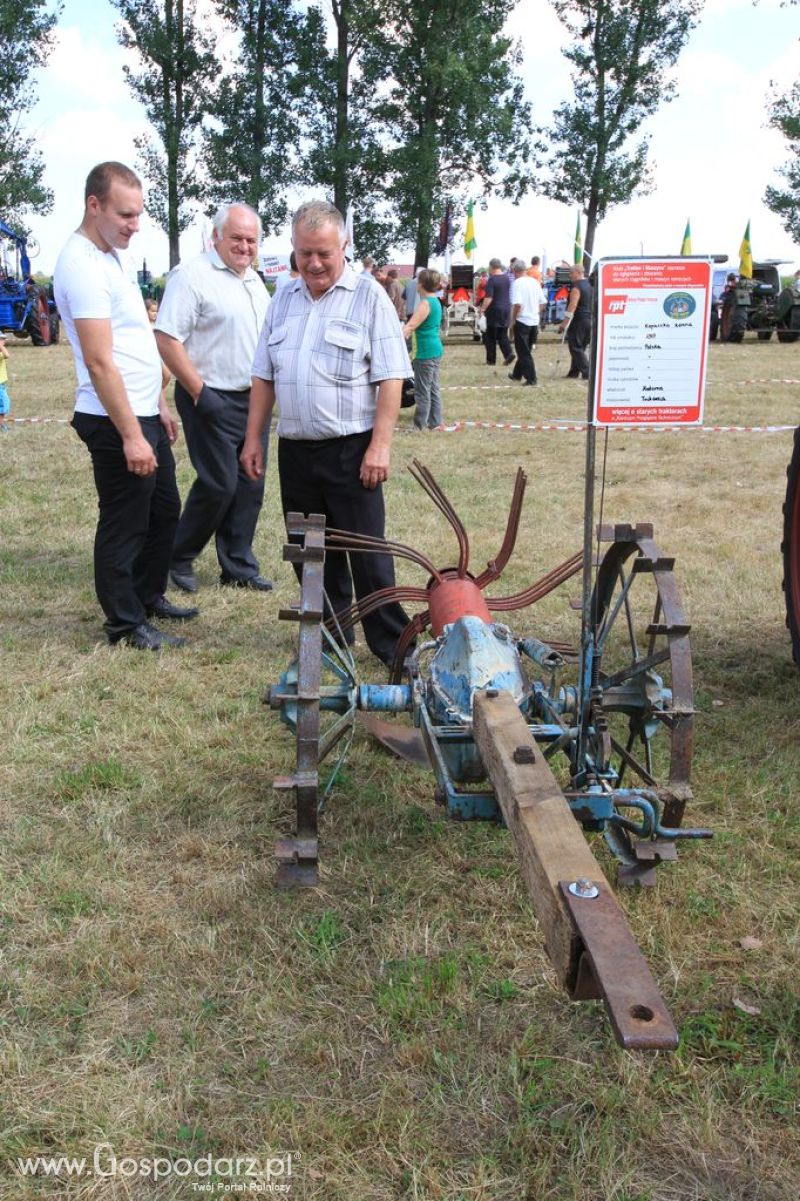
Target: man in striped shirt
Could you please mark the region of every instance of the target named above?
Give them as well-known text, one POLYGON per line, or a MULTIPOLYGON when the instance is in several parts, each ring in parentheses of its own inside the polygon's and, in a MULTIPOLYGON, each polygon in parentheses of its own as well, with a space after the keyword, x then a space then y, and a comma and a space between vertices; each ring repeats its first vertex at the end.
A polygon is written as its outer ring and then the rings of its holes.
MULTIPOLYGON (((384 537, 385 519, 382 485, 389 475, 391 441, 400 406, 402 382, 412 371, 397 315, 385 291, 367 272, 357 276, 345 262, 345 222, 336 208, 324 201, 312 201, 299 208, 293 218, 292 240, 300 277, 280 291, 268 312, 255 355, 247 430, 240 460, 250 479, 257 479, 264 471, 261 437, 278 400, 279 474, 283 512, 323 513, 329 526, 375 537, 384 537)), ((354 554, 326 551, 325 590, 333 613, 343 612, 357 598, 394 584, 394 563, 389 555, 354 554)), ((399 604, 389 604, 363 619, 365 637, 372 652, 388 665, 407 617, 399 604)))

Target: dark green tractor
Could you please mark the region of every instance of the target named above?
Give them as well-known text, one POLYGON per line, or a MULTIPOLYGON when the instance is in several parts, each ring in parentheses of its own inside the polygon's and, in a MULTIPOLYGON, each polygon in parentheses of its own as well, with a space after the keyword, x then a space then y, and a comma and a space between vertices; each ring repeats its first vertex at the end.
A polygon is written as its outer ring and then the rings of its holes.
POLYGON ((747 330, 755 331, 759 340, 770 341, 774 330, 779 342, 796 342, 800 337, 800 280, 794 278, 789 286, 782 286, 778 268, 782 264, 778 259, 753 264, 753 279, 740 278, 735 287, 726 289, 721 298, 720 327, 721 340, 729 342, 741 342, 747 330))

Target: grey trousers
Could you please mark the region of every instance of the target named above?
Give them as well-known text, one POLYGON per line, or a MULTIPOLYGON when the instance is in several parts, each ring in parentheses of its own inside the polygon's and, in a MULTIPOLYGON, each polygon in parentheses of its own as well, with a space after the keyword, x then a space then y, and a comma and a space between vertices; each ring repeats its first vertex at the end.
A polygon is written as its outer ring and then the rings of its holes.
POLYGON ((412 365, 414 373, 415 407, 414 425, 416 429, 435 428, 442 423, 443 415, 439 381, 439 372, 440 358, 422 360, 414 358, 412 365))
MULTIPOLYGON (((244 438, 249 404, 249 392, 225 392, 204 386, 196 405, 180 384, 176 383, 175 397, 191 461, 197 475, 184 504, 174 543, 171 567, 178 572, 191 570, 193 562, 213 536, 220 567, 224 578, 244 580, 259 575, 259 564, 251 548, 263 499, 265 477, 254 483, 245 475, 238 458, 244 438)), ((268 429, 264 435, 265 466, 267 459, 268 429)))

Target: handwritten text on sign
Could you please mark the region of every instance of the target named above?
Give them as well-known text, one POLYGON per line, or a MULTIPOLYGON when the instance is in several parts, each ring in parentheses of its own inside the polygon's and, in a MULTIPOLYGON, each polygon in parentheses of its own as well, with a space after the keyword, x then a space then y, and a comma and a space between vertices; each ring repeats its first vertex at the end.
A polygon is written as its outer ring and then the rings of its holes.
POLYGON ((667 424, 695 424, 702 423, 711 296, 711 264, 708 260, 682 259, 602 261, 598 268, 598 308, 597 357, 594 398, 594 423, 600 426, 667 424))

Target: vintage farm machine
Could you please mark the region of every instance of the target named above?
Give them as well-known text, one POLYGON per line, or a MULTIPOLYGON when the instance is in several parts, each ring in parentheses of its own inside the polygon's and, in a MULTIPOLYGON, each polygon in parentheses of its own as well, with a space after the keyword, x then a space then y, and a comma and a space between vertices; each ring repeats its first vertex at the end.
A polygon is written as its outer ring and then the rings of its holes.
POLYGON ((34 281, 31 274, 31 260, 40 250, 37 242, 16 232, 0 219, 0 330, 14 333, 17 338, 30 337, 34 346, 45 346, 59 341, 59 319, 55 304, 45 288, 34 281))
POLYGON ((297 832, 276 844, 280 886, 312 886, 317 882, 318 812, 342 762, 357 719, 390 750, 431 769, 436 777, 435 798, 453 818, 500 820, 506 823, 560 983, 575 1000, 603 997, 619 1042, 628 1048, 675 1048, 678 1035, 649 969, 633 939, 621 909, 580 828, 600 833, 619 862, 622 883, 650 883, 657 863, 675 858, 677 840, 710 837, 709 832, 680 826, 690 791, 693 703, 689 632, 673 576, 673 562, 654 543, 650 525, 600 527, 589 554, 581 550, 522 591, 504 596, 487 591, 499 579, 515 547, 526 483, 522 469, 517 472, 505 535, 498 553, 478 575, 470 574, 469 536, 445 494, 429 471, 416 459, 409 470, 452 527, 458 548, 457 565, 441 569, 412 547, 327 528, 321 516, 289 516, 285 558, 295 564, 301 579, 300 602, 280 615, 299 623, 299 654, 266 698, 296 734, 296 770, 274 784, 296 796, 297 832), (419 587, 399 586, 361 600, 336 618, 324 618, 323 571, 326 548, 352 554, 387 553, 415 562, 426 579, 419 587), (347 643, 348 628, 390 599, 422 606, 401 637, 388 684, 360 684, 347 643), (542 628, 523 636, 504 624, 505 615, 528 608, 582 572, 580 632, 574 642, 548 639, 542 628), (332 766, 324 785, 320 773, 326 759, 332 766))

